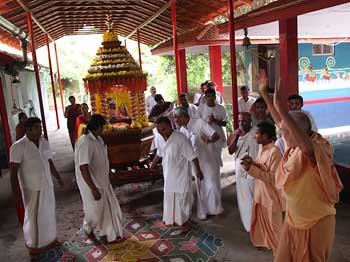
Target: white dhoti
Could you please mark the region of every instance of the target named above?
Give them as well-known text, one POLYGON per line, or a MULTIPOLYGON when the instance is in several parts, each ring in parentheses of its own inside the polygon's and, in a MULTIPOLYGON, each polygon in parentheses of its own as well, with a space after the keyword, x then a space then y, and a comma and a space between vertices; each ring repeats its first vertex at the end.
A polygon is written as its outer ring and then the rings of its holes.
POLYGON ((197 202, 197 215, 199 219, 205 219, 209 215, 215 215, 222 214, 223 210, 221 198, 222 192, 221 194, 220 173, 220 167, 218 166, 214 167, 213 163, 204 164, 203 162, 200 162, 201 168, 203 172, 204 177, 202 181, 196 181, 197 197, 198 195, 197 202))
POLYGON ((254 195, 255 179, 247 174, 241 165, 241 160, 246 154, 250 156, 255 160, 258 154, 259 146, 256 142, 255 138, 256 128, 251 128, 248 133, 242 136, 239 136, 237 144, 237 149, 235 153, 235 175, 236 183, 237 199, 240 216, 245 229, 248 232, 250 232, 251 224, 252 213, 253 209, 254 195))
POLYGON ((47 186, 38 191, 34 191, 27 189, 22 189, 23 198, 25 209, 25 214, 23 226, 24 237, 26 245, 29 249, 36 249, 45 247, 53 243, 57 240, 56 224, 55 205, 55 197, 54 193, 53 186, 47 186))
POLYGON ((251 177, 245 173, 241 173, 240 158, 236 163, 236 176, 235 174, 236 182, 237 199, 240 216, 245 229, 248 232, 250 232, 252 213, 254 199, 254 195, 255 179, 251 177))
POLYGON ((108 187, 103 189, 99 188, 101 195, 101 200, 96 201, 93 196, 91 190, 85 187, 79 187, 81 193, 83 204, 84 213, 84 217, 83 228, 88 235, 95 229, 99 231, 99 236, 106 236, 109 242, 116 240, 117 237, 123 237, 122 218, 122 213, 120 208, 119 203, 114 193, 112 186, 111 185, 108 187))
POLYGON ((175 224, 180 226, 187 222, 191 215, 191 211, 193 203, 193 196, 192 192, 181 193, 169 192, 164 192, 163 215, 163 222, 167 225, 171 225, 175 224))

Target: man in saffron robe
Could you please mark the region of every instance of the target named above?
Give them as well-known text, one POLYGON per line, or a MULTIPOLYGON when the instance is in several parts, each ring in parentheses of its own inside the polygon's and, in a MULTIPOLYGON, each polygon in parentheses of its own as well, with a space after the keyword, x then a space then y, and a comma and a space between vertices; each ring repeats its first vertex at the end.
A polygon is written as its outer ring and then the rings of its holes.
MULTIPOLYGON (((287 145, 287 149, 276 172, 276 187, 283 189, 286 202, 286 217, 281 232, 278 248, 276 253, 275 262, 283 262, 287 261, 298 262, 327 262, 330 256, 335 236, 335 220, 336 210, 334 206, 339 200, 339 193, 343 187, 333 163, 332 152, 329 142, 319 134, 312 131, 309 118, 302 111, 288 112, 285 106, 281 85, 276 85, 273 104, 268 102, 269 111, 280 120, 283 137, 287 145)), ((268 82, 264 72, 260 72, 259 80, 260 92, 266 92, 268 82)))
POLYGON ((279 235, 282 225, 282 220, 283 200, 281 195, 275 186, 275 173, 282 156, 278 149, 274 144, 275 136, 276 138, 275 126, 267 122, 262 122, 257 125, 255 138, 257 143, 261 145, 259 151, 257 159, 254 162, 250 155, 243 157, 242 164, 249 175, 256 178, 255 185, 253 210, 251 224, 251 229, 250 234, 253 245, 257 247, 264 247, 271 250, 275 253, 277 249, 279 235))

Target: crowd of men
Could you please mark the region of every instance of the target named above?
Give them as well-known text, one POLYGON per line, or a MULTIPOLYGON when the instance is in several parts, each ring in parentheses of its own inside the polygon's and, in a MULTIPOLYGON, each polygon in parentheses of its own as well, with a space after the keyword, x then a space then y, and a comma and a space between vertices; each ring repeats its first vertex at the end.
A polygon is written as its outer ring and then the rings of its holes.
MULTIPOLYGON (((318 134, 316 124, 309 112, 302 110, 303 100, 300 95, 289 96, 289 108, 285 107, 283 89, 279 83, 275 88, 275 94, 271 96, 267 86, 268 80, 263 70, 259 76, 259 99, 250 97, 248 87, 241 86, 241 96, 238 101, 239 115, 238 121, 239 127, 226 139, 227 116, 221 94, 215 90, 215 83, 208 81, 202 84, 199 93, 195 95, 194 104, 189 103, 187 94, 180 94, 180 107, 174 108, 173 103, 167 101, 151 87, 151 95, 145 99, 149 120, 155 123, 153 149, 157 152, 150 168, 154 168, 161 160, 163 168, 164 179, 163 222, 168 226, 178 226, 185 230, 191 215, 195 194, 197 199, 197 217, 202 220, 222 214, 224 210, 221 199, 220 170, 222 164, 222 151, 227 145, 229 153, 235 155, 235 172, 238 206, 243 226, 250 235, 253 246, 272 250, 276 262, 295 261, 328 261, 335 236, 335 205, 338 201, 342 185, 333 164, 331 147, 328 141, 318 134), (192 192, 192 180, 194 176, 195 192, 192 192)), ((10 164, 13 187, 15 191, 17 174, 19 176, 25 208, 25 216, 23 228, 26 245, 33 256, 45 247, 57 244, 56 233, 55 200, 51 173, 62 186, 62 181, 52 161, 52 153, 48 143, 41 135, 41 119, 31 117, 20 122, 23 135, 11 148, 10 164)), ((106 145, 101 137, 106 120, 100 115, 96 114, 85 118, 87 125, 84 134, 75 143, 75 171, 84 211, 83 228, 89 238, 95 240, 97 231, 101 240, 110 243, 123 237, 122 214, 119 204, 109 180, 109 164, 106 145)), ((66 117, 71 118, 79 108, 70 97, 72 107, 66 109, 66 117)), ((73 131, 73 123, 69 123, 68 129, 73 131)), ((70 133, 71 140, 76 138, 70 133)))

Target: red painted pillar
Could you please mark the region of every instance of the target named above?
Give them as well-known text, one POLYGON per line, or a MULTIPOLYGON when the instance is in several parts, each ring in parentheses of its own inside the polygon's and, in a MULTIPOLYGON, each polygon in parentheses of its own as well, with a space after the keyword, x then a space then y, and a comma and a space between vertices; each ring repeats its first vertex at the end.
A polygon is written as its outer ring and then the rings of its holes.
POLYGON ((223 90, 222 71, 222 65, 221 46, 209 46, 209 52, 210 72, 210 77, 212 81, 216 83, 217 87, 217 91, 218 91, 222 94, 223 94, 223 90))
POLYGON ((7 113, 5 98, 2 85, 2 81, 0 77, 0 111, 2 126, 4 135, 6 150, 7 157, 9 158, 9 153, 12 142, 10 128, 7 113))
POLYGON ((179 52, 179 67, 180 81, 180 85, 181 93, 188 93, 188 89, 187 74, 186 55, 186 50, 184 49, 180 49, 179 52))
POLYGON ((48 56, 49 66, 51 81, 54 104, 55 112, 56 115, 57 129, 60 129, 59 119, 58 114, 56 98, 56 93, 54 84, 54 80, 52 68, 49 43, 48 35, 46 32, 45 37, 48 52, 48 56))
POLYGON ((32 18, 30 12, 26 12, 28 30, 31 37, 32 56, 34 69, 35 73, 37 88, 38 95, 40 108, 41 115, 41 119, 45 138, 48 139, 48 135, 47 131, 45 115, 41 90, 40 78, 37 60, 36 53, 34 37, 33 30, 32 22, 32 18))
POLYGON ((138 48, 139 60, 139 64, 141 71, 142 69, 142 61, 141 54, 140 39, 139 30, 137 30, 137 38, 138 48))
POLYGON ((179 59, 179 53, 177 39, 177 34, 176 15, 176 6, 175 1, 172 1, 171 6, 171 15, 172 21, 173 39, 173 44, 175 60, 176 72, 177 87, 178 97, 178 101, 180 101, 181 87, 180 75, 179 64, 180 64, 179 59))
POLYGON ((61 104, 63 113, 63 115, 65 110, 64 105, 63 92, 62 87, 61 76, 60 78, 59 64, 57 50, 56 43, 54 43, 55 56, 56 60, 57 73, 58 81, 60 92, 61 104))
POLYGON ((234 129, 238 129, 238 101, 237 84, 237 80, 236 59, 235 38, 234 21, 233 2, 232 0, 228 0, 228 5, 229 27, 229 36, 230 42, 229 40, 230 50, 231 73, 232 87, 232 103, 233 119, 233 123, 234 129))
MULTIPOLYGON (((2 81, 0 77, 0 113, 5 142, 5 146, 7 158, 8 162, 9 160, 10 152, 10 148, 12 143, 11 134, 9 124, 6 107, 5 98, 2 85, 2 81)), ((20 223, 23 224, 24 218, 24 208, 23 203, 22 196, 18 180, 18 178, 17 177, 16 189, 18 196, 19 203, 16 203, 17 207, 17 216, 20 223)))
POLYGON ((298 44, 297 21, 297 17, 296 17, 285 20, 279 20, 279 38, 280 60, 280 74, 282 83, 285 90, 286 97, 285 98, 287 104, 287 97, 293 94, 298 94, 299 89, 298 88, 298 44))

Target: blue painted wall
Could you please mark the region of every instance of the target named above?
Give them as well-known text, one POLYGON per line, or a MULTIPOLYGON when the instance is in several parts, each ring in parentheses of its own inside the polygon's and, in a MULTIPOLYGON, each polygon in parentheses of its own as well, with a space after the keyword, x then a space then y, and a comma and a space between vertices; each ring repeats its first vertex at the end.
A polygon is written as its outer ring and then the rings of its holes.
POLYGON ((316 81, 320 80, 324 80, 323 76, 326 74, 325 68, 328 67, 328 73, 332 79, 341 79, 350 77, 350 43, 344 43, 338 44, 334 46, 334 54, 330 55, 314 56, 311 43, 304 43, 299 45, 299 50, 298 48, 299 56, 299 81, 307 81, 306 77, 307 71, 311 62, 313 71, 316 75, 316 81))

